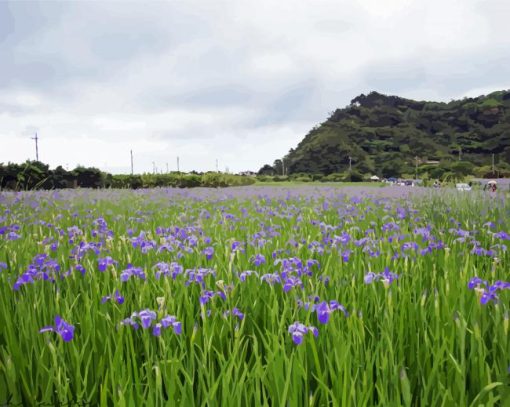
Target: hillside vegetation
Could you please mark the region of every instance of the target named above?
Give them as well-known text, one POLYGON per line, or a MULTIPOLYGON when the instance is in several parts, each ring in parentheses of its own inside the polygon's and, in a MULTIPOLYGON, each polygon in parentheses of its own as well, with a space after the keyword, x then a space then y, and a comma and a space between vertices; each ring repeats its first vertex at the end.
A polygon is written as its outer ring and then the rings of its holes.
MULTIPOLYGON (((352 159, 352 169, 363 174, 374 173, 384 177, 401 176, 405 174, 415 174, 417 165, 420 177, 440 178, 448 174, 485 176, 510 175, 510 91, 498 91, 488 95, 443 103, 416 101, 395 96, 388 96, 375 92, 354 98, 347 107, 335 110, 326 121, 313 128, 295 148, 290 151, 283 161, 287 174, 298 173, 329 174, 349 171, 349 155, 352 159), (496 173, 492 174, 493 153, 496 173)), ((281 160, 277 160, 272 167, 277 174, 283 169, 281 160)))

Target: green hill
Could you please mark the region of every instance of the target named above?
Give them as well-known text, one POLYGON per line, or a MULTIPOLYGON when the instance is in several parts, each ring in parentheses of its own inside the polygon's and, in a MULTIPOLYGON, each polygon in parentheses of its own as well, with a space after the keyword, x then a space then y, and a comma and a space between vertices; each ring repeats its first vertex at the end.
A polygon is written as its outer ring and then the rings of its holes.
MULTIPOLYGON (((345 108, 335 110, 325 122, 313 128, 295 148, 290 151, 283 161, 288 173, 304 173, 327 174, 349 171, 349 156, 352 157, 352 169, 364 174, 373 173, 386 177, 414 174, 417 166, 421 175, 438 178, 447 173, 484 176, 491 172, 493 157, 501 176, 510 171, 510 91, 498 91, 488 95, 444 103, 416 101, 395 96, 387 96, 376 92, 356 97, 345 108)), ((282 164, 277 160, 275 167, 282 164)))

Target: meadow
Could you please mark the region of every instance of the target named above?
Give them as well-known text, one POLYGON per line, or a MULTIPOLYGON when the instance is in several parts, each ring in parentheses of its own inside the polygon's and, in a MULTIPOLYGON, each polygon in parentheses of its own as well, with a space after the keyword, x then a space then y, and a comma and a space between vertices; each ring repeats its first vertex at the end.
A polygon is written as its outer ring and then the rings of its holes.
POLYGON ((463 193, 422 188, 301 186, 292 188, 255 186, 222 189, 78 190, 24 192, 0 192, 0 405, 57 405, 302 406, 510 406, 509 276, 510 204, 505 194, 463 193))

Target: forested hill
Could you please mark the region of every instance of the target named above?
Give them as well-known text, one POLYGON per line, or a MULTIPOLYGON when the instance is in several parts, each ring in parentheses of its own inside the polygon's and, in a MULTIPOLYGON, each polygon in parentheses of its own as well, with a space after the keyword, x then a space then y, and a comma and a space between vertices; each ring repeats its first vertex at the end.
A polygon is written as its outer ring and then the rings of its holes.
POLYGON ((364 174, 373 173, 386 177, 414 174, 417 164, 421 173, 425 171, 433 172, 450 171, 483 176, 483 172, 492 169, 492 154, 499 171, 510 171, 510 91, 498 91, 485 96, 464 99, 445 103, 416 101, 395 96, 388 96, 375 92, 354 98, 346 108, 334 110, 326 121, 312 129, 296 147, 285 158, 285 165, 288 173, 317 173, 328 174, 347 171, 349 164, 349 156, 352 157, 352 169, 364 174))

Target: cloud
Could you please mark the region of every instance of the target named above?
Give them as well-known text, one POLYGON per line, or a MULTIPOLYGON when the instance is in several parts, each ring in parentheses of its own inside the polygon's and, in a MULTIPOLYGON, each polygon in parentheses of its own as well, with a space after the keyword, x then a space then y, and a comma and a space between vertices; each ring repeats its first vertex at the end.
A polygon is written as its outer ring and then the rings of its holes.
POLYGON ((129 149, 135 151, 135 170, 151 172, 153 161, 160 168, 173 167, 179 155, 183 169, 213 170, 217 158, 221 167, 235 171, 256 169, 281 157, 298 143, 312 127, 326 119, 328 112, 348 104, 356 95, 374 90, 416 99, 445 100, 509 87, 510 29, 505 19, 510 11, 510 2, 493 0, 387 0, 295 2, 290 0, 191 1, 181 2, 0 2, 0 161, 22 161, 34 155, 30 132, 39 131, 41 158, 53 166, 63 163, 93 165, 114 171, 129 171, 129 149))

